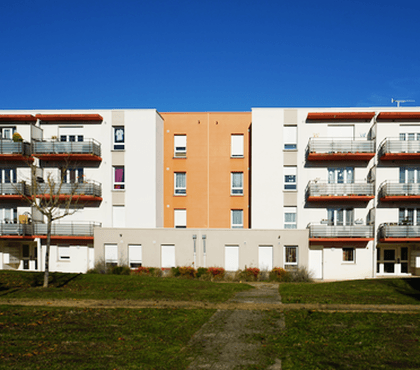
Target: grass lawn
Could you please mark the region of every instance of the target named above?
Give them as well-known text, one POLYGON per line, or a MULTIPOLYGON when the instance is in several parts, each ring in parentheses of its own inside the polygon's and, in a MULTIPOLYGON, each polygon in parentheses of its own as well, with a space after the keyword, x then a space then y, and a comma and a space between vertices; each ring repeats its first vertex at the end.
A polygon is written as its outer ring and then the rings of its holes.
POLYGON ((283 303, 314 303, 329 304, 329 303, 340 304, 420 304, 420 278, 400 278, 398 279, 379 279, 357 280, 322 283, 286 283, 280 284, 280 293, 283 303))
POLYGON ((196 301, 223 302, 230 298, 234 293, 253 288, 249 285, 234 283, 216 283, 204 281, 175 278, 159 278, 146 276, 126 275, 75 274, 65 273, 51 273, 50 287, 46 289, 42 288, 43 273, 18 272, 14 271, 0 271, 0 304, 2 299, 13 298, 51 299, 126 299, 196 301))
MULTIPOLYGON (((298 310, 284 312, 286 328, 283 332, 261 338, 264 344, 263 350, 272 358, 280 358, 282 362, 282 369, 308 370, 313 369, 404 369, 420 369, 420 359, 419 343, 420 335, 420 314, 350 313, 325 313, 298 310)), ((271 311, 270 320, 278 319, 283 313, 271 311)))
POLYGON ((173 370, 186 368, 189 362, 190 350, 186 346, 190 338, 213 314, 215 310, 144 309, 140 310, 114 309, 69 309, 5 306, 0 306, 0 369, 169 369, 173 370))

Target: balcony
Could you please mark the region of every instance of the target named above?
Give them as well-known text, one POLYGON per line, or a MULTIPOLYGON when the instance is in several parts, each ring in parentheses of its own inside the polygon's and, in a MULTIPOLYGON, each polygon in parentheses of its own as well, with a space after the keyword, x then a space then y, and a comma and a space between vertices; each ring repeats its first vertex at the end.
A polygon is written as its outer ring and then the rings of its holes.
POLYGON ((343 202, 352 201, 359 201, 366 202, 374 198, 374 186, 370 183, 329 183, 317 181, 309 181, 306 191, 307 200, 308 202, 345 201, 343 202))
POLYGON ((33 141, 33 155, 41 160, 48 160, 63 161, 67 160, 76 161, 94 161, 99 162, 102 160, 101 155, 101 147, 100 143, 93 139, 87 139, 83 141, 65 142, 51 140, 33 141))
POLYGON ((102 201, 102 188, 99 182, 91 181, 93 182, 73 183, 65 183, 61 184, 61 189, 59 184, 57 184, 51 189, 48 183, 41 183, 37 184, 36 194, 37 198, 41 198, 47 200, 51 199, 51 196, 56 197, 58 196, 60 200, 67 200, 71 197, 73 202, 92 201, 102 201))
POLYGON ((15 142, 11 140, 6 139, 0 140, 0 161, 33 161, 33 158, 30 157, 31 153, 31 148, 30 143, 24 142, 15 142))
POLYGON ((319 225, 311 224, 308 225, 309 231, 309 241, 313 244, 321 243, 324 244, 333 243, 337 245, 343 244, 354 245, 367 242, 374 239, 374 230, 373 226, 367 225, 342 225, 338 226, 332 225, 319 225))
POLYGON ((331 138, 310 138, 307 149, 308 149, 307 158, 310 161, 368 161, 375 156, 375 142, 372 140, 364 140, 360 139, 356 140, 337 139, 331 138))
POLYGON ((379 152, 379 156, 382 161, 391 161, 398 160, 402 161, 419 160, 420 158, 420 141, 414 140, 408 140, 408 141, 390 138, 386 138, 381 142, 379 152))
POLYGON ((25 196, 29 196, 30 194, 30 188, 27 184, 23 182, 18 182, 20 183, 0 183, 0 201, 9 200, 24 200, 25 196))
POLYGON ((382 242, 420 242, 420 225, 401 225, 389 223, 384 223, 379 226, 379 240, 382 242))
POLYGON ((416 201, 420 200, 420 183, 394 183, 387 181, 381 184, 379 193, 379 197, 382 202, 401 201, 416 201))
POLYGON ((0 239, 33 239, 33 229, 32 225, 6 222, 2 221, 0 224, 0 239))
MULTIPOLYGON (((95 227, 101 227, 101 223, 89 222, 72 222, 70 223, 53 223, 51 231, 51 238, 54 240, 93 240, 94 230, 95 227)), ((47 224, 43 223, 33 223, 33 231, 34 237, 46 239, 47 235, 47 224)))

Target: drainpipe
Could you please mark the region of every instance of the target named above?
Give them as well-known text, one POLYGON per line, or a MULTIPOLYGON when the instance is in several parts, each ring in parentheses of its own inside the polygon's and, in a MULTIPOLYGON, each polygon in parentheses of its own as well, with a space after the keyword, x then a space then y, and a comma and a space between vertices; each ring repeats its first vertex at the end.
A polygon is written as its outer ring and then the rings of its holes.
POLYGON ((377 118, 380 113, 378 110, 375 115, 373 119, 373 124, 375 127, 375 135, 374 139, 375 151, 374 161, 373 165, 375 169, 374 186, 374 219, 373 226, 374 236, 372 252, 372 278, 376 278, 376 259, 377 237, 376 219, 377 203, 378 202, 377 195, 377 183, 378 157, 377 138, 378 131, 377 118))
POLYGON ((203 249, 203 267, 206 267, 206 235, 202 235, 203 249))
POLYGON ((196 245, 197 235, 195 234, 194 233, 192 237, 193 239, 193 243, 194 247, 193 254, 193 259, 194 267, 195 269, 197 265, 196 264, 196 245))

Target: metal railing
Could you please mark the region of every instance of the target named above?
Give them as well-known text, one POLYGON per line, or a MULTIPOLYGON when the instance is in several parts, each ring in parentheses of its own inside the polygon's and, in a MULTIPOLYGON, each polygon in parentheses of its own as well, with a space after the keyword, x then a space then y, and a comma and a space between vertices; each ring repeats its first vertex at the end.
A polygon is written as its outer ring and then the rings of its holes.
POLYGON ((367 225, 336 226, 326 225, 312 225, 308 225, 309 231, 309 236, 312 238, 374 238, 374 230, 373 226, 367 225))
POLYGON ((98 156, 101 156, 101 144, 93 139, 85 139, 84 141, 64 142, 53 140, 49 140, 33 141, 33 153, 36 154, 90 154, 98 156))
POLYGON ((18 154, 28 156, 31 154, 31 148, 30 143, 24 142, 15 142, 11 140, 7 139, 0 139, 0 154, 18 154))
POLYGON ((19 236, 32 235, 33 231, 33 225, 23 224, 14 223, 10 223, 2 221, 1 223, 0 221, 0 235, 14 235, 19 236))
POLYGON ((386 223, 379 225, 379 239, 386 238, 420 238, 420 225, 393 225, 386 223))
POLYGON ((374 196, 374 185, 371 183, 331 183, 316 181, 311 180, 308 184, 306 191, 307 197, 312 196, 316 197, 319 196, 349 196, 353 195, 364 196, 374 196))
POLYGON ((0 195, 30 195, 30 187, 26 183, 20 182, 18 183, 0 183, 0 195))
POLYGON ((308 145, 308 152, 311 153, 375 153, 375 144, 374 140, 361 139, 353 140, 349 139, 333 138, 310 138, 308 145))
POLYGON ((37 184, 36 192, 38 196, 42 194, 51 195, 88 195, 98 197, 102 197, 102 187, 100 183, 95 181, 83 183, 63 183, 60 190, 60 184, 56 184, 52 189, 47 183, 41 183, 37 184))
POLYGON ((420 195, 420 183, 395 183, 388 181, 384 181, 381 185, 379 193, 379 197, 382 198, 388 196, 411 196, 420 195))
POLYGON ((400 140, 397 138, 385 138, 380 145, 379 154, 380 156, 387 153, 420 153, 420 140, 400 140))
MULTIPOLYGON (((89 222, 84 223, 82 222, 74 222, 70 223, 53 223, 52 225, 51 234, 55 236, 93 236, 95 227, 101 227, 101 223, 89 222)), ((33 226, 34 231, 34 235, 47 235, 47 224, 43 223, 34 223, 33 226)))

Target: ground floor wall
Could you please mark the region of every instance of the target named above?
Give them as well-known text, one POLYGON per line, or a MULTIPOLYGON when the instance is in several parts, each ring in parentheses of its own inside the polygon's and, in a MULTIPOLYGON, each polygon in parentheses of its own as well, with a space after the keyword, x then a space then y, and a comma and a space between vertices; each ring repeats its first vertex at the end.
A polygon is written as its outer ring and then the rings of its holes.
POLYGON ((249 267, 257 267, 263 270, 270 270, 274 267, 308 267, 308 230, 281 230, 219 229, 134 229, 96 228, 94 238, 95 262, 103 261, 114 264, 127 265, 133 268, 139 266, 166 268, 178 266, 211 267, 224 267, 228 272, 249 267))
MULTIPOLYGON (((0 240, 0 269, 11 270, 36 271, 45 271, 45 266, 46 246, 42 244, 41 240, 28 241, 14 240, 0 240)), ((86 245, 54 244, 50 246, 49 269, 52 272, 61 272, 84 273, 94 266, 94 254, 93 245, 86 245)))

